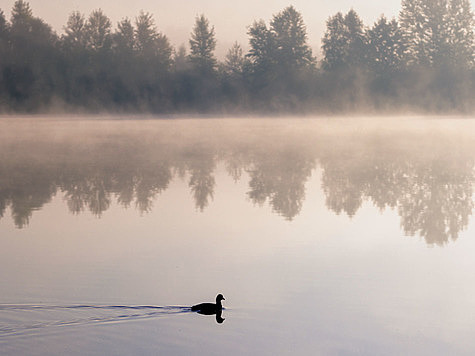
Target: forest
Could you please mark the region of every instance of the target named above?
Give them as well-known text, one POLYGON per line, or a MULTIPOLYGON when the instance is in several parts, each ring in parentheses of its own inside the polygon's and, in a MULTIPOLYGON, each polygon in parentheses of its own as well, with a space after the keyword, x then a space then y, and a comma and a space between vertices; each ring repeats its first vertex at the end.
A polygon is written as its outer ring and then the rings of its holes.
POLYGON ((247 27, 248 43, 244 46, 235 42, 221 61, 215 55, 216 40, 214 27, 204 15, 197 16, 187 46, 173 47, 166 35, 157 28, 153 14, 143 11, 133 18, 124 18, 114 26, 102 9, 93 10, 88 16, 76 11, 71 12, 61 34, 56 33, 43 19, 35 17, 28 2, 16 0, 9 19, 0 8, 0 113, 87 113, 226 114, 233 115, 248 114, 369 113, 444 113, 471 114, 475 108, 475 60, 474 17, 469 0, 402 0, 398 18, 389 19, 382 15, 373 25, 365 25, 356 11, 339 12, 328 18, 319 54, 312 52, 302 14, 291 5, 271 16, 270 21, 256 20, 247 27))

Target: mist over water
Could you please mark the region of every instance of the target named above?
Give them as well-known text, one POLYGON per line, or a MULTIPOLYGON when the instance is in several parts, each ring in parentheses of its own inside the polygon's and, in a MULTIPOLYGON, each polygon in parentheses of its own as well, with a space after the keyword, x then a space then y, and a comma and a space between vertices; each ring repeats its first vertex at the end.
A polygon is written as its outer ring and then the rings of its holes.
POLYGON ((37 123, 27 120, 3 121, 0 202, 0 217, 10 214, 17 228, 27 227, 34 214, 59 193, 70 213, 77 214, 87 211, 100 218, 113 204, 134 208, 143 214, 153 210, 154 203, 177 178, 186 181, 196 210, 203 212, 213 201, 217 171, 224 170, 236 182, 244 181, 248 188, 242 199, 266 208, 290 221, 298 216, 307 198, 305 186, 310 179, 320 179, 327 209, 336 214, 356 215, 364 202, 369 202, 382 211, 386 209, 397 209, 404 234, 423 236, 428 243, 442 245, 450 240, 455 240, 467 225, 472 212, 473 160, 474 137, 469 133, 472 123, 468 120, 402 120, 398 122, 342 119, 327 120, 281 119, 277 121, 248 119, 233 121, 229 120, 142 121, 41 121, 37 123))
POLYGON ((151 120, 147 117, 16 117, 0 119, 0 347, 4 355, 159 354, 193 354, 199 345, 202 354, 400 354, 471 355, 475 349, 472 332, 475 327, 475 290, 473 284, 475 241, 472 215, 475 159, 475 124, 471 119, 452 117, 410 118, 279 118, 151 120), (216 317, 191 313, 190 305, 213 301, 218 293, 225 295, 222 325, 216 317))

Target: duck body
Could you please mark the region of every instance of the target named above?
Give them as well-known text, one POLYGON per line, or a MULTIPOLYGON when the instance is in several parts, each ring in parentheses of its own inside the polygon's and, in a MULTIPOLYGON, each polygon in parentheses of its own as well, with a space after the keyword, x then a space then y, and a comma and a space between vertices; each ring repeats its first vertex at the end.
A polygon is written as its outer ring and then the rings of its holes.
POLYGON ((221 302, 221 300, 225 300, 225 298, 221 295, 223 294, 218 294, 216 298, 216 303, 203 303, 195 305, 192 306, 190 310, 195 311, 201 314, 210 315, 214 314, 221 313, 223 308, 221 302))

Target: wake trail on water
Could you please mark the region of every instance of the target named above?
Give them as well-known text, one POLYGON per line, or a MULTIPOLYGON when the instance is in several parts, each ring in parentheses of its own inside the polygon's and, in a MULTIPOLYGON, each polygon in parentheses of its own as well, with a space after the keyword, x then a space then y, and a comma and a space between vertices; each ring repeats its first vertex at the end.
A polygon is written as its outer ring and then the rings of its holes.
POLYGON ((26 305, 0 304, 0 339, 3 338, 16 335, 21 335, 30 331, 40 331, 44 329, 54 327, 77 326, 92 324, 102 324, 167 316, 180 314, 191 313, 191 308, 182 306, 163 306, 141 305, 135 306, 117 305, 26 305))

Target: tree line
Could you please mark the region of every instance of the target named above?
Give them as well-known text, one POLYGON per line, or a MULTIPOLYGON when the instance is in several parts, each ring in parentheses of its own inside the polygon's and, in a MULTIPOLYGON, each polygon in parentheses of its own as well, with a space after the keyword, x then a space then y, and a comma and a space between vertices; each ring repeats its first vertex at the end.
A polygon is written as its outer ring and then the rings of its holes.
POLYGON ((247 53, 236 41, 221 61, 215 55, 216 40, 214 28, 204 15, 197 16, 187 46, 173 47, 166 35, 158 30, 152 14, 142 11, 133 19, 124 18, 115 26, 101 9, 94 10, 87 16, 77 11, 70 13, 62 34, 58 35, 44 20, 34 16, 29 4, 22 0, 14 2, 9 21, 0 9, 0 112, 78 111, 95 112, 105 111, 169 113, 198 112, 204 113, 281 112, 293 113, 312 112, 341 112, 357 110, 403 110, 443 112, 472 112, 475 107, 475 58, 474 19, 469 0, 402 0, 398 21, 381 16, 372 26, 365 26, 356 11, 340 12, 328 18, 320 55, 312 53, 302 15, 292 5, 275 14, 267 24, 264 20, 254 21, 247 29, 249 40, 247 53))

